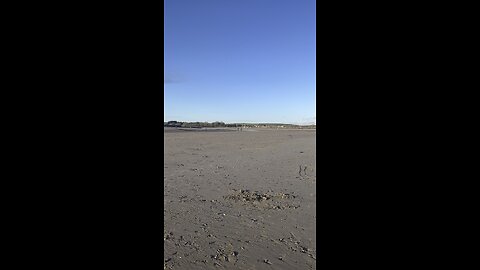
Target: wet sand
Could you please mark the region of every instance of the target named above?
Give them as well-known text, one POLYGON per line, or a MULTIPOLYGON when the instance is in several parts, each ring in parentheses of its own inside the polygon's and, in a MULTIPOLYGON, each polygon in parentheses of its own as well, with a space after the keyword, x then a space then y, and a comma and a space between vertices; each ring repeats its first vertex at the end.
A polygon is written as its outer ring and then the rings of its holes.
POLYGON ((283 130, 255 129, 241 132, 223 131, 211 132, 165 131, 164 136, 164 221, 164 269, 316 269, 316 203, 315 130, 283 130))

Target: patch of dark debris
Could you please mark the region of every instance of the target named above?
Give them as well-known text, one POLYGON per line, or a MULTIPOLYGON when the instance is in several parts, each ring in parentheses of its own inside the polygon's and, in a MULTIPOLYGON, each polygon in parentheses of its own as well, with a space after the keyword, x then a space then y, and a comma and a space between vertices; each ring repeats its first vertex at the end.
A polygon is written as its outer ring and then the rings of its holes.
POLYGON ((274 209, 280 209, 293 208, 295 209, 299 207, 299 205, 294 205, 287 203, 297 198, 297 196, 292 194, 286 193, 275 193, 271 191, 264 193, 258 191, 242 190, 236 190, 234 189, 232 193, 228 195, 224 196, 224 199, 233 201, 237 203, 248 204, 258 207, 274 209))
POLYGON ((238 261, 237 257, 239 253, 236 251, 229 252, 224 249, 217 249, 216 254, 211 256, 210 258, 217 261, 228 262, 236 262, 238 261))
POLYGON ((263 201, 279 199, 292 199, 296 198, 296 196, 291 194, 285 193, 273 193, 270 191, 266 193, 261 193, 257 191, 243 190, 237 190, 233 190, 234 193, 230 195, 224 196, 224 198, 239 201, 245 201, 249 202, 256 201, 263 201))

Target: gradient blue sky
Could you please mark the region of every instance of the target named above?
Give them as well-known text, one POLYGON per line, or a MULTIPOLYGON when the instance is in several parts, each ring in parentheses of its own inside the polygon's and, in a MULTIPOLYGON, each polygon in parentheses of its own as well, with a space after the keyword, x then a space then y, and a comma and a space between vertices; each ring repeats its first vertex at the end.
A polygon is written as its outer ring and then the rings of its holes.
POLYGON ((315 121, 316 104, 315 100, 316 90, 316 0, 165 0, 164 69, 164 105, 165 121, 176 120, 181 121, 266 122, 303 123, 315 121))

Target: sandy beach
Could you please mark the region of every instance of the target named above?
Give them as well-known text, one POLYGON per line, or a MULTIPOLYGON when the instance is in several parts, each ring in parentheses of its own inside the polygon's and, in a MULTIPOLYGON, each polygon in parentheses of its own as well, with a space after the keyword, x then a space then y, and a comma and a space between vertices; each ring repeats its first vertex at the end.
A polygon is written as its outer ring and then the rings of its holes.
POLYGON ((197 131, 185 131, 173 129, 164 130, 164 269, 315 269, 316 263, 316 170, 315 130, 285 130, 251 129, 240 132, 235 130, 197 131))

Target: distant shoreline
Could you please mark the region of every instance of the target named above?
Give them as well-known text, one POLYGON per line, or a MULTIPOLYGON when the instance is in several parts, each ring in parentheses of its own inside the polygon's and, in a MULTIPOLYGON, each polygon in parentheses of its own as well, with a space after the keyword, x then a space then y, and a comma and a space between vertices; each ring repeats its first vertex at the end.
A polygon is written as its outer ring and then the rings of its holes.
MULTIPOLYGON (((235 132, 240 131, 236 129, 238 128, 213 128, 207 127, 197 128, 175 127, 164 127, 164 133, 187 132, 235 132)), ((259 128, 243 128, 242 132, 257 131, 261 130, 284 131, 316 131, 316 129, 308 128, 285 128, 265 127, 261 127, 259 128)))
POLYGON ((164 132, 226 132, 237 131, 237 129, 233 128, 203 128, 196 128, 178 127, 164 127, 164 132))
POLYGON ((164 127, 179 128, 195 128, 199 129, 204 128, 209 128, 226 129, 230 128, 234 130, 238 128, 248 129, 249 128, 275 129, 316 129, 316 124, 306 125, 285 124, 279 123, 236 123, 212 122, 213 123, 205 122, 187 122, 173 121, 164 122, 164 127))

